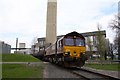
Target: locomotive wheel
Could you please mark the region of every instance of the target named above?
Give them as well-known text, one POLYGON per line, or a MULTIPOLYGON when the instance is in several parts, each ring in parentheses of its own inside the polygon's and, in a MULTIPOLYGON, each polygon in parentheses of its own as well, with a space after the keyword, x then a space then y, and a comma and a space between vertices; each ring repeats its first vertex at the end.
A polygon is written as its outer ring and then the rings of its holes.
POLYGON ((85 61, 81 59, 80 58, 77 62, 77 66, 82 67, 85 63, 85 61))
POLYGON ((63 66, 67 68, 71 66, 70 65, 68 62, 64 61, 63 65, 64 64, 63 66))
POLYGON ((52 58, 50 56, 49 60, 52 64, 52 58))

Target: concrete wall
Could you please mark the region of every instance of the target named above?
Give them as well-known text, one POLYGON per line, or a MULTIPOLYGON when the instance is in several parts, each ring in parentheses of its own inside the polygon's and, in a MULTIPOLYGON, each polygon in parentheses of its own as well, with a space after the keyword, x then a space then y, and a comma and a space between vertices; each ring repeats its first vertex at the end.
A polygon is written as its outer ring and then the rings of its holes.
POLYGON ((3 42, 0 42, 0 55, 2 53, 6 54, 4 53, 8 54, 6 53, 11 53, 11 45, 9 45, 3 42))

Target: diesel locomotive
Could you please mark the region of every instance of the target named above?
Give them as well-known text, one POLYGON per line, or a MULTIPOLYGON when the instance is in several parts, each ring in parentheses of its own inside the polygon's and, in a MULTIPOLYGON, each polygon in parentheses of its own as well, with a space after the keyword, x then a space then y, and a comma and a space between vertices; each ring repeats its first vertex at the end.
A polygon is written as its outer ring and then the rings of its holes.
POLYGON ((87 60, 86 52, 85 39, 82 35, 77 32, 74 31, 74 32, 69 33, 65 35, 59 39, 53 44, 49 46, 49 47, 45 49, 44 57, 45 59, 46 60, 53 63, 60 65, 62 65, 66 67, 80 67, 84 65, 86 60, 87 60))

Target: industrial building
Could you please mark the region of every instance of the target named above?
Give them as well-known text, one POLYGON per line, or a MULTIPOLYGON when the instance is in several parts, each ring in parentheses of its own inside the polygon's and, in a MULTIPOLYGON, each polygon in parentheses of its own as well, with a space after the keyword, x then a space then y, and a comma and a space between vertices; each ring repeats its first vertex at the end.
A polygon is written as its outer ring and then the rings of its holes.
POLYGON ((25 54, 31 54, 31 48, 26 48, 26 43, 19 43, 19 48, 10 48, 14 50, 15 50, 14 53, 25 54))
POLYGON ((11 45, 8 44, 3 41, 0 41, 0 54, 6 54, 11 53, 11 45))
MULTIPOLYGON (((97 46, 97 38, 96 38, 98 31, 96 31, 92 32, 80 33, 81 34, 85 37, 86 41, 86 51, 90 51, 88 45, 88 38, 90 38, 91 44, 90 44, 92 47, 92 51, 95 52, 97 51, 96 44, 97 46)), ((38 38, 38 42, 34 45, 33 44, 34 48, 33 46, 32 49, 35 53, 40 52, 38 51, 44 47, 46 47, 46 44, 45 37, 41 38, 38 38)), ((101 36, 102 34, 104 39, 106 38, 106 31, 100 31, 101 32, 101 36)), ((57 40, 63 36, 65 35, 59 35, 61 36, 57 36, 57 40)))
MULTIPOLYGON (((57 0, 48 0, 47 5, 47 13, 46 28, 46 37, 40 38, 38 38, 38 42, 33 45, 32 44, 32 49, 31 49, 33 53, 39 53, 41 49, 42 50, 43 50, 49 46, 51 45, 49 44, 52 44, 57 40, 63 36, 65 35, 56 36, 57 32, 57 0)), ((99 32, 99 31, 95 31, 93 32, 79 33, 81 34, 85 37, 86 43, 86 50, 87 52, 92 51, 93 51, 93 53, 97 52, 97 50, 96 46, 98 41, 97 40, 97 36, 99 32), (92 46, 92 50, 90 50, 89 45, 92 46), (89 43, 89 39, 91 42, 92 43, 89 43)), ((100 32, 104 40, 105 40, 106 36, 106 31, 104 30, 105 31, 101 31, 100 32)))
MULTIPOLYGON (((46 36, 41 38, 38 38, 37 40, 38 42, 33 45, 32 45, 31 49, 32 53, 41 53, 48 47, 60 38, 64 36, 65 35, 61 35, 57 36, 57 0, 48 0, 47 5, 47 13, 46 28, 46 36)), ((96 57, 96 55, 99 56, 99 50, 96 50, 99 48, 97 47, 100 39, 98 39, 98 34, 102 35, 101 36, 102 41, 103 39, 103 43, 101 43, 106 45, 103 45, 105 49, 103 50, 105 54, 109 54, 109 48, 110 50, 109 45, 110 44, 108 39, 106 39, 106 31, 104 30, 102 31, 98 31, 88 32, 82 33, 78 32, 81 34, 85 37, 86 49, 86 53, 90 54, 93 53, 96 57)))

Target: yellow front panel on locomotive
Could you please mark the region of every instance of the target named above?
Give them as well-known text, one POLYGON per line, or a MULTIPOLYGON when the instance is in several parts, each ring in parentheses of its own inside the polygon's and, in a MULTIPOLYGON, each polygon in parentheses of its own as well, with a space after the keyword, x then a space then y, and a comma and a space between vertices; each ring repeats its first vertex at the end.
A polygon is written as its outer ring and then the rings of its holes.
POLYGON ((63 50, 64 54, 63 53, 64 56, 68 55, 72 58, 75 57, 76 58, 80 58, 80 54, 83 53, 84 54, 86 50, 86 47, 82 46, 64 46, 63 50))

